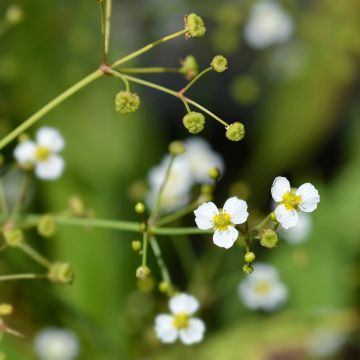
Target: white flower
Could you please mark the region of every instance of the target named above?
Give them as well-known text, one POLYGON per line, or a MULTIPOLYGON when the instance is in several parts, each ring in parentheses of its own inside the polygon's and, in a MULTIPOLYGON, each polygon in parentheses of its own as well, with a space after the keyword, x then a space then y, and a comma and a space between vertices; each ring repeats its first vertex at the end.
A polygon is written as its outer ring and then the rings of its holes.
POLYGON ((64 168, 64 161, 58 154, 64 147, 64 140, 59 131, 55 129, 47 127, 40 128, 36 135, 36 142, 29 140, 23 141, 17 145, 14 151, 14 156, 18 163, 23 166, 34 165, 36 176, 45 180, 54 180, 60 177, 64 168))
POLYGON ((273 198, 277 205, 275 212, 278 221, 282 226, 283 228, 288 229, 296 225, 298 221, 298 211, 311 212, 315 210, 320 200, 319 194, 316 188, 312 184, 308 183, 303 184, 297 189, 291 187, 289 181, 284 177, 276 177, 272 185, 271 192, 273 198))
POLYGON ((216 205, 212 202, 208 202, 201 205, 194 211, 195 217, 195 221, 199 229, 205 230, 214 229, 213 241, 217 246, 226 248, 227 249, 233 245, 238 236, 238 232, 233 225, 245 223, 248 217, 247 206, 246 202, 235 197, 230 197, 225 203, 223 209, 218 209, 216 205))
POLYGON ((298 244, 302 243, 307 240, 310 234, 312 227, 312 220, 311 216, 305 213, 299 213, 298 216, 298 220, 297 225, 286 230, 284 229, 279 229, 279 233, 280 237, 286 241, 291 244, 298 244))
POLYGON ((169 307, 172 314, 161 314, 156 317, 155 322, 155 330, 158 338, 165 343, 173 343, 179 338, 184 344, 189 345, 201 342, 204 336, 205 328, 204 322, 200 319, 191 317, 199 309, 199 304, 196 298, 190 295, 182 293, 172 297, 169 302, 169 307))
MULTIPOLYGON (((175 158, 165 186, 162 192, 161 201, 161 208, 163 212, 168 212, 179 209, 186 205, 190 199, 190 190, 193 184, 191 172, 186 158, 180 156, 175 158)), ((149 208, 153 208, 161 186, 162 186, 168 167, 171 156, 167 155, 160 164, 152 168, 149 173, 148 178, 150 189, 146 197, 146 202, 149 208)))
POLYGON ((268 47, 275 44, 280 44, 285 42, 290 39, 294 27, 292 18, 274 1, 264 0, 266 1, 261 1, 252 7, 250 16, 245 26, 244 35, 248 44, 254 48, 260 49, 268 47))
POLYGON ((250 274, 239 284, 238 291, 239 296, 247 308, 252 310, 261 309, 266 311, 270 311, 274 310, 284 303, 288 296, 287 288, 279 280, 277 271, 273 266, 261 263, 253 263, 254 271, 250 274))
POLYGON ((224 170, 224 162, 221 156, 212 150, 209 144, 203 139, 199 137, 193 137, 185 140, 184 143, 186 148, 186 152, 181 156, 186 158, 188 162, 195 183, 200 183, 200 184, 212 182, 208 174, 209 170, 214 167, 219 169, 222 174, 224 170))
POLYGON ((79 352, 79 344, 78 339, 75 334, 71 331, 62 329, 54 328, 48 328, 38 333, 34 341, 34 349, 39 359, 44 360, 74 360, 78 356, 79 352))

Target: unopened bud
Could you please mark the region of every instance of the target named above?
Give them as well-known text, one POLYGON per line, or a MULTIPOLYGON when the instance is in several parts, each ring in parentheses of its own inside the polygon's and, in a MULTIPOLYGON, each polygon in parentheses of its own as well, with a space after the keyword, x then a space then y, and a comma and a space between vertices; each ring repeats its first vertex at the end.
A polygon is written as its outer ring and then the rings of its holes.
POLYGON ((249 252, 251 251, 247 252, 246 252, 244 256, 244 261, 247 263, 251 263, 255 260, 255 256, 256 257, 254 252, 249 252))
POLYGON ((184 143, 180 141, 174 141, 169 144, 169 152, 173 155, 180 155, 184 153, 185 153, 186 149, 184 143))
POLYGON ((115 101, 115 108, 118 113, 124 114, 134 112, 139 109, 140 103, 140 99, 138 95, 134 93, 132 93, 128 91, 121 91, 116 94, 115 101))
POLYGON ((246 274, 250 274, 252 273, 254 269, 253 268, 250 264, 246 264, 243 266, 243 270, 246 274))
POLYGON ((37 230, 40 235, 45 237, 49 237, 53 236, 56 232, 57 228, 54 217, 51 215, 47 214, 47 215, 42 216, 39 221, 37 226, 37 230))
POLYGON ((70 211, 73 216, 80 217, 85 215, 85 207, 83 202, 81 198, 80 197, 75 195, 75 196, 70 197, 70 198, 68 202, 68 206, 70 211))
POLYGON ((137 240, 133 240, 131 244, 132 249, 136 252, 140 251, 142 247, 142 245, 141 241, 137 240))
POLYGON ((141 214, 143 214, 144 213, 146 209, 144 203, 140 202, 138 202, 135 206, 134 208, 136 213, 141 214))
POLYGON ((273 248, 277 246, 278 240, 279 240, 278 235, 274 230, 270 229, 265 229, 261 231, 260 236, 260 244, 264 247, 269 248, 273 248))
POLYGON ((194 38, 201 37, 205 34, 206 30, 206 28, 202 19, 202 18, 194 13, 190 13, 192 14, 185 16, 185 28, 186 32, 185 37, 187 38, 192 37, 194 38))
POLYGON ((0 317, 3 316, 11 315, 13 311, 13 306, 11 304, 3 303, 4 304, 0 304, 0 317))
POLYGON ((70 265, 71 264, 61 262, 57 262, 53 264, 52 264, 49 270, 48 275, 49 280, 56 283, 66 284, 70 284, 73 282, 74 278, 74 274, 70 265))
POLYGON ((136 276, 139 280, 143 280, 147 279, 151 272, 150 268, 146 266, 139 266, 136 270, 136 276))
POLYGON ((181 62, 182 66, 180 69, 180 73, 184 75, 185 79, 188 81, 194 78, 199 72, 199 67, 195 57, 191 55, 189 55, 181 62))
POLYGON ((211 63, 211 68, 212 66, 213 70, 220 73, 224 71, 228 68, 228 63, 227 59, 223 56, 222 55, 218 55, 214 57, 211 63))
POLYGON ((215 167, 214 167, 210 169, 209 168, 208 174, 211 179, 216 181, 221 175, 221 173, 219 169, 215 167))
POLYGON ((170 284, 168 282, 164 281, 163 281, 159 283, 158 287, 160 292, 166 294, 168 294, 170 292, 171 288, 170 284))
POLYGON ((6 242, 8 246, 15 247, 20 247, 24 242, 25 241, 23 232, 19 229, 15 228, 10 228, 12 229, 5 229, 3 232, 4 237, 6 242))
POLYGON ((270 218, 274 223, 278 223, 278 222, 275 212, 271 212, 270 214, 270 218))
POLYGON ((239 122, 235 122, 228 127, 226 131, 226 136, 229 140, 234 141, 240 141, 245 135, 245 129, 243 124, 239 122))
POLYGON ((205 122, 205 118, 203 114, 198 112, 190 112, 183 117, 183 123, 185 127, 190 133, 195 134, 199 133, 200 132, 204 129, 205 122))

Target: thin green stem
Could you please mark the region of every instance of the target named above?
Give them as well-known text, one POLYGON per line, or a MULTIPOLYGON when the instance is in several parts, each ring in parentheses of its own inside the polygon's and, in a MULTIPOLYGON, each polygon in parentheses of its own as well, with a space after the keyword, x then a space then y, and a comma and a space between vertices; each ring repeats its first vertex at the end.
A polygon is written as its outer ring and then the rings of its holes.
POLYGON ((256 229, 260 229, 270 220, 270 216, 272 215, 268 214, 258 225, 253 228, 256 229))
POLYGON ((145 67, 141 68, 123 68, 119 69, 119 72, 124 73, 142 74, 161 73, 179 73, 180 75, 180 68, 175 68, 157 67, 145 67))
POLYGON ((185 107, 188 113, 189 115, 191 111, 189 106, 185 99, 184 100, 184 96, 180 96, 180 98, 184 104, 185 107))
POLYGON ((107 60, 109 49, 110 29, 111 22, 112 4, 112 0, 106 0, 105 19, 105 26, 104 43, 104 47, 105 61, 107 64, 107 60))
POLYGON ((173 213, 163 217, 157 221, 157 226, 162 226, 170 223, 186 215, 196 209, 199 204, 199 199, 197 199, 185 207, 173 213))
POLYGON ((106 59, 105 42, 105 20, 104 7, 103 0, 97 0, 99 7, 99 12, 101 21, 101 25, 102 43, 102 62, 105 63, 106 63, 106 59))
POLYGON ((130 91, 130 87, 129 82, 123 75, 117 72, 113 72, 114 76, 120 78, 123 82, 125 86, 125 90, 128 91, 130 91))
POLYGON ((143 233, 142 256, 142 266, 146 266, 147 262, 147 258, 148 240, 148 234, 145 230, 143 233))
POLYGON ((8 213, 7 203, 5 193, 2 179, 0 177, 0 213, 6 217, 8 213))
POLYGON ((31 116, 27 119, 11 132, 0 141, 0 150, 10 142, 33 125, 53 109, 77 92, 95 80, 101 77, 104 73, 100 70, 96 70, 96 71, 87 76, 75 84, 48 103, 38 111, 31 116))
MULTIPOLYGON (((177 98, 181 98, 181 94, 175 91, 160 85, 144 80, 139 78, 124 74, 122 74, 125 78, 132 82, 163 92, 173 96, 177 98)), ((229 125, 229 124, 224 121, 217 116, 213 113, 196 102, 186 97, 182 98, 189 104, 203 111, 226 127, 230 126, 229 125)), ((116 71, 111 71, 110 73, 112 74, 117 73, 116 71)))
POLYGON ((184 29, 182 30, 164 37, 156 41, 151 43, 136 51, 114 62, 111 66, 111 68, 114 68, 133 59, 159 45, 175 38, 185 34, 186 30, 184 29))
POLYGON ((189 88, 193 85, 204 75, 209 72, 213 70, 212 67, 208 67, 201 72, 186 85, 180 92, 180 93, 185 94, 185 92, 189 90, 189 88))
POLYGON ((152 234, 157 235, 206 235, 211 234, 214 232, 210 230, 201 230, 195 227, 175 227, 177 228, 169 227, 164 227, 166 228, 158 227, 153 227, 149 230, 152 234))
POLYGON ((41 278, 45 278, 48 276, 45 274, 32 274, 28 273, 30 274, 23 274, 5 275, 1 275, 0 278, 0 282, 4 281, 23 280, 37 279, 41 278))
POLYGON ((27 243, 23 243, 20 247, 21 250, 38 263, 46 268, 50 268, 51 266, 51 262, 44 257, 29 245, 27 243))
POLYGON ((154 254, 157 261, 157 263, 161 272, 163 281, 170 285, 171 289, 172 287, 172 282, 170 274, 162 256, 161 250, 158 243, 156 238, 152 236, 150 238, 150 244, 152 248, 154 254))

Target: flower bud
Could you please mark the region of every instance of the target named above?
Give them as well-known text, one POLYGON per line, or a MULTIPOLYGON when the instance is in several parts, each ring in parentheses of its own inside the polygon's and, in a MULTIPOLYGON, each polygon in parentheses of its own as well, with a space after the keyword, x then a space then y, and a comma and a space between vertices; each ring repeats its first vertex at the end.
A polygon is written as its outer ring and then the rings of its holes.
POLYGON ((254 269, 253 268, 250 264, 246 264, 243 266, 243 270, 246 274, 250 274, 252 273, 254 269))
POLYGON ((75 195, 75 196, 70 197, 70 198, 68 202, 68 206, 71 213, 71 215, 78 217, 84 216, 85 214, 85 207, 83 202, 81 198, 80 197, 75 195))
POLYGON ((278 223, 278 222, 275 212, 271 212, 270 214, 270 218, 274 223, 278 223))
POLYGON ((227 59, 223 56, 222 55, 218 55, 214 57, 211 63, 211 68, 212 66, 213 70, 220 73, 224 71, 228 68, 228 63, 227 59))
POLYGON ((244 256, 244 261, 247 263, 251 263, 255 260, 255 256, 256 257, 254 252, 248 251, 250 252, 246 252, 244 256))
POLYGON ((221 175, 220 170, 218 168, 214 167, 209 169, 208 174, 211 179, 215 181, 218 180, 221 175))
POLYGON ((272 248, 276 247, 279 239, 278 240, 278 235, 274 230, 270 229, 264 229, 260 234, 260 244, 264 247, 268 248, 272 248))
POLYGON ((205 184, 201 186, 201 194, 206 195, 212 195, 214 188, 213 186, 208 184, 205 184))
POLYGON ((170 154, 175 155, 180 155, 186 152, 186 149, 184 143, 180 141, 174 141, 169 144, 169 150, 170 154))
POLYGON ((183 123, 185 127, 190 133, 195 134, 199 133, 200 132, 204 129, 205 122, 205 118, 203 114, 198 112, 191 112, 189 113, 183 117, 183 123))
POLYGON ((11 228, 9 229, 5 229, 3 232, 4 237, 6 242, 8 246, 15 247, 20 247, 24 242, 25 241, 23 232, 22 231, 22 230, 15 228, 11 228))
POLYGON ((118 113, 124 114, 134 112, 139 108, 140 104, 140 99, 138 95, 134 93, 132 93, 128 91, 121 91, 116 94, 115 101, 115 108, 118 113))
POLYGON ((144 213, 146 209, 144 203, 140 202, 138 202, 135 206, 134 208, 136 213, 141 214, 143 214, 144 213))
POLYGON ((4 304, 0 304, 0 317, 3 316, 11 315, 13 311, 13 306, 11 304, 3 303, 4 304))
POLYGON ((158 287, 160 292, 166 294, 168 294, 170 292, 171 288, 170 284, 168 282, 164 281, 163 281, 159 283, 158 287))
POLYGON ((146 266, 139 266, 136 270, 136 277, 140 280, 144 280, 148 278, 151 272, 150 268, 146 266))
POLYGON ((180 69, 180 73, 184 75, 185 79, 188 81, 194 78, 199 72, 199 67, 195 57, 191 55, 189 55, 181 62, 182 67, 180 69))
POLYGON ((131 244, 132 249, 136 252, 140 251, 142 247, 142 245, 141 241, 137 240, 133 240, 131 244))
POLYGON ((57 228, 54 217, 53 216, 48 214, 41 217, 37 225, 37 230, 40 235, 44 237, 49 237, 53 236, 56 232, 57 228))
POLYGON ((245 129, 243 124, 239 122, 235 122, 228 127, 226 131, 226 136, 229 140, 234 141, 240 141, 245 135, 245 129))
POLYGON ((202 19, 202 18, 194 13, 190 13, 192 14, 185 16, 185 28, 186 32, 185 37, 188 38, 192 37, 194 38, 201 37, 205 34, 206 30, 206 28, 202 19))
POLYGON ((74 278, 74 274, 71 268, 70 264, 61 262, 56 262, 51 265, 51 266, 49 270, 48 275, 49 280, 55 283, 66 284, 70 284, 73 282, 74 278))

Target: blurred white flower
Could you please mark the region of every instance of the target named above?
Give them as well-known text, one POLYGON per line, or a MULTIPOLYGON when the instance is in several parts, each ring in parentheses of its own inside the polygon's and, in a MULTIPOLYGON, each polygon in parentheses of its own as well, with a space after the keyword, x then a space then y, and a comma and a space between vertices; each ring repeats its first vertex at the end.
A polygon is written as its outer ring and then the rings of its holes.
POLYGON ((346 335, 340 333, 335 330, 327 328, 319 329, 312 332, 309 336, 306 342, 305 346, 309 354, 314 357, 321 358, 327 358, 336 354, 345 343, 346 341, 346 335))
POLYGON ((253 263, 254 271, 250 274, 239 284, 238 293, 240 298, 248 309, 254 310, 261 309, 267 311, 272 311, 276 309, 285 302, 288 296, 288 292, 286 287, 279 279, 277 269, 271 265, 260 263, 253 263))
POLYGON ((185 293, 181 293, 172 297, 169 302, 169 307, 172 314, 161 314, 156 317, 155 322, 155 330, 158 338, 165 343, 173 343, 179 338, 184 344, 189 345, 201 342, 204 336, 205 328, 204 322, 200 319, 191 316, 199 309, 199 303, 196 298, 185 293))
POLYGON ((320 201, 320 197, 317 189, 312 184, 308 183, 303 184, 297 189, 291 187, 289 181, 284 177, 276 177, 272 185, 271 192, 273 198, 277 205, 275 212, 278 221, 282 226, 283 228, 288 229, 296 225, 298 221, 298 211, 313 212, 317 207, 317 205, 320 201))
POLYGON ((36 142, 29 140, 21 141, 16 147, 14 151, 14 157, 19 164, 24 166, 35 165, 35 175, 41 179, 48 180, 54 180, 60 177, 64 168, 64 161, 58 154, 64 147, 64 140, 59 131, 56 129, 48 127, 41 127, 36 134, 36 142))
MULTIPOLYGON (((190 198, 190 190, 193 184, 191 173, 187 159, 181 156, 177 156, 174 161, 161 197, 161 208, 163 212, 170 212, 181 208, 189 202, 190 198)), ((152 168, 149 173, 148 178, 150 189, 146 197, 146 202, 149 208, 153 209, 157 197, 161 186, 164 181, 171 156, 167 155, 160 164, 152 168)))
POLYGON ((40 360, 75 360, 79 353, 79 342, 77 336, 71 331, 62 329, 54 328, 47 328, 38 333, 34 341, 34 349, 36 353, 40 360))
POLYGON ((246 202, 235 197, 230 197, 225 203, 223 209, 218 209, 216 205, 212 202, 208 202, 201 205, 194 211, 195 217, 195 221, 199 229, 205 230, 214 229, 213 241, 215 245, 228 249, 232 246, 238 237, 238 232, 234 225, 246 222, 249 214, 247 211, 247 204, 246 202))
POLYGON ((312 220, 311 216, 305 213, 298 213, 298 220, 297 225, 286 230, 287 229, 279 228, 279 234, 281 238, 285 240, 291 244, 298 244, 302 243, 307 240, 310 234, 312 227, 312 220))
POLYGON ((248 44, 254 48, 260 49, 283 43, 290 39, 294 26, 292 18, 274 1, 266 0, 264 1, 259 1, 252 7, 249 18, 245 26, 244 35, 248 44))
POLYGON ((189 164, 192 174, 194 182, 202 184, 212 182, 208 174, 209 170, 214 167, 220 170, 222 174, 224 170, 224 162, 222 158, 218 153, 214 152, 208 142, 203 139, 199 137, 192 137, 185 140, 184 143, 186 148, 186 152, 181 156, 186 158, 189 164))

